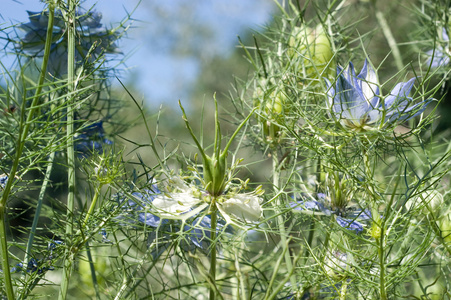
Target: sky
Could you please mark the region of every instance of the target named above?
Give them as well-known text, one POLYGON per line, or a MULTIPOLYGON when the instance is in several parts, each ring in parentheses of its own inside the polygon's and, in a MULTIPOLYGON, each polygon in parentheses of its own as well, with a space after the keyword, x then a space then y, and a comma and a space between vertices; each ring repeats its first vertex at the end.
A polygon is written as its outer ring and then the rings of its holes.
MULTIPOLYGON (((202 59, 207 61, 216 56, 226 56, 231 54, 237 44, 237 36, 244 35, 249 29, 258 30, 269 22, 276 7, 273 0, 131 0, 86 0, 81 7, 88 9, 94 5, 95 10, 102 13, 102 23, 109 28, 123 20, 130 13, 132 20, 126 37, 118 43, 119 48, 126 57, 123 76, 124 82, 134 85, 144 99, 153 104, 167 103, 174 106, 179 99, 185 99, 189 97, 190 90, 199 74, 202 59)), ((27 11, 41 11, 45 5, 38 0, 2 0, 2 10, 0 14, 0 21, 2 27, 28 21, 27 11)))

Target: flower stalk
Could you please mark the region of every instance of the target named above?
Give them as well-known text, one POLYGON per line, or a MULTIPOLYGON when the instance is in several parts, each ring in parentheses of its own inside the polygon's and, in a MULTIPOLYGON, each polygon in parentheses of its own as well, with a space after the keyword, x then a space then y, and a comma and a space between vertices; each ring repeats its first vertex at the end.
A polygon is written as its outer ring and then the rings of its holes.
POLYGON ((100 192, 103 186, 103 184, 99 184, 99 186, 95 188, 95 193, 90 206, 86 215, 83 223, 83 227, 85 227, 87 224, 90 217, 94 211, 95 208, 100 195, 100 192))
MULTIPOLYGON (((274 208, 276 212, 277 216, 277 222, 281 240, 281 244, 283 248, 284 258, 288 273, 290 273, 290 282, 293 287, 297 285, 295 274, 294 276, 293 269, 294 269, 289 249, 289 243, 287 239, 287 233, 285 229, 285 222, 281 211, 281 207, 283 207, 283 203, 281 197, 279 196, 276 201, 273 202, 274 208)), ((277 194, 279 193, 280 179, 280 167, 278 158, 277 151, 273 151, 272 156, 273 181, 273 185, 274 193, 277 194)))
POLYGON ((209 275, 211 280, 210 289, 209 300, 216 300, 216 271, 217 255, 216 238, 217 234, 216 230, 217 226, 217 213, 216 200, 214 197, 210 205, 211 217, 211 229, 210 234, 211 240, 210 265, 209 275))
MULTIPOLYGON (((25 253, 24 260, 24 265, 28 265, 29 259, 31 255, 34 238, 36 234, 36 231, 43 204, 45 194, 48 184, 50 180, 50 176, 52 172, 54 159, 55 159, 55 152, 51 152, 49 156, 49 160, 46 171, 45 175, 38 198, 36 208, 35 215, 33 219, 32 225, 25 253)), ((24 276, 28 276, 25 273, 24 276)))
MULTIPOLYGON (((189 123, 184 109, 179 100, 179 103, 186 126, 196 145, 203 159, 203 187, 208 193, 211 200, 208 204, 208 207, 211 218, 210 237, 212 244, 210 254, 210 268, 209 273, 210 281, 210 299, 216 299, 218 291, 216 285, 216 279, 217 249, 216 247, 218 214, 219 210, 228 222, 230 219, 228 212, 238 217, 247 218, 252 221, 259 218, 261 214, 261 209, 259 203, 259 199, 254 195, 249 197, 249 199, 243 199, 243 196, 238 194, 229 199, 223 195, 230 180, 230 172, 227 166, 227 159, 228 151, 233 141, 239 132, 252 115, 256 108, 253 109, 241 124, 237 128, 230 138, 224 149, 221 149, 222 138, 218 114, 218 106, 216 98, 214 96, 215 106, 215 134, 214 147, 212 156, 207 155, 194 133, 189 123), (245 211, 249 209, 251 207, 251 211, 245 211)), ((205 202, 196 209, 206 207, 205 202)), ((154 202, 156 207, 160 199, 154 202)), ((260 193, 261 191, 257 189, 255 193, 260 193)), ((185 196, 184 202, 189 202, 185 196)), ((202 202, 195 199, 196 202, 202 202)))
MULTIPOLYGON (((371 183, 367 182, 366 187, 368 194, 370 198, 370 204, 373 221, 371 232, 372 237, 376 240, 378 247, 379 265, 380 269, 379 276, 379 286, 380 298, 383 300, 387 300, 386 284, 385 279, 386 273, 385 266, 384 235, 385 219, 379 218, 378 205, 376 199, 377 199, 377 195, 375 190, 371 183)), ((368 181, 373 178, 374 170, 371 166, 368 151, 364 151, 363 155, 364 165, 366 180, 368 181)))
MULTIPOLYGON (((67 208, 66 240, 69 241, 73 235, 75 194, 75 162, 74 139, 74 111, 72 108, 74 99, 75 83, 75 36, 76 32, 75 27, 75 8, 76 10, 75 0, 67 0, 68 11, 66 16, 68 45, 67 46, 68 51, 67 64, 67 82, 68 94, 66 101, 68 109, 66 130, 67 136, 67 161, 68 183, 67 208)), ((62 275, 62 280, 58 298, 61 300, 66 299, 70 279, 73 267, 73 262, 75 257, 75 253, 71 251, 71 247, 67 247, 62 275)))

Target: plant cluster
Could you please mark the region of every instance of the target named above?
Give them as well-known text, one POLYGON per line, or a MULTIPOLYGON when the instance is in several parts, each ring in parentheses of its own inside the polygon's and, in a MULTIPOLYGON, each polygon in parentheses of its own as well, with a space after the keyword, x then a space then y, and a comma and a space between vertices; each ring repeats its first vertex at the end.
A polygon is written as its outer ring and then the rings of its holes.
POLYGON ((99 11, 82 9, 78 0, 50 1, 42 12, 28 12, 30 21, 0 30, 8 51, 16 56, 16 70, 3 69, 4 84, 0 88, 1 117, 0 160, 0 217, 1 293, 8 299, 57 296, 61 299, 87 297, 101 299, 398 299, 448 299, 451 295, 451 273, 450 132, 435 127, 450 79, 449 22, 451 4, 444 0, 408 2, 411 26, 426 24, 434 30, 412 30, 409 43, 397 43, 393 31, 375 0, 357 4, 373 14, 378 28, 365 34, 356 29, 363 20, 356 18, 351 1, 281 1, 273 23, 249 45, 240 42, 253 73, 238 84, 230 97, 236 111, 225 118, 235 117, 237 126, 231 135, 222 134, 218 102, 214 95, 214 142, 208 146, 204 132, 196 133, 180 101, 181 114, 196 154, 190 157, 165 143, 156 123, 117 76, 121 59, 120 40, 130 26, 130 18, 111 28, 103 25, 99 11), (149 137, 147 144, 134 143, 120 132, 126 127, 123 109, 125 101, 116 99, 110 85, 116 78, 131 99, 149 137), (372 58, 377 33, 381 33, 388 46, 380 61, 372 58), (252 163, 262 165, 259 176, 268 180, 256 183, 246 169, 252 163), (245 146, 261 157, 260 162, 237 156, 245 146), (10 221, 26 213, 28 219, 15 229, 10 221), (143 150, 152 155, 152 162, 144 161, 139 154, 143 150), (13 208, 24 202, 28 208, 25 213, 13 208), (399 51, 408 45, 412 51, 410 56, 399 51), (134 149, 126 149, 121 140, 134 144, 134 149))

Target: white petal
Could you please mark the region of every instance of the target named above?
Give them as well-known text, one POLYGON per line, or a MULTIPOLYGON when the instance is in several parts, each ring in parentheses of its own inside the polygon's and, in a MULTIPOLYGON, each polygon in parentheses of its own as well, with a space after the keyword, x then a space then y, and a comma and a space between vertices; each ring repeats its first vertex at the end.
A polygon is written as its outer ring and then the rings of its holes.
POLYGON ((156 196, 152 204, 158 211, 160 217, 170 219, 186 219, 198 213, 209 205, 202 200, 193 196, 190 192, 183 192, 181 193, 173 193, 168 196, 164 195, 160 195, 156 196))
POLYGON ((262 209, 260 203, 262 199, 256 196, 247 194, 238 194, 231 198, 226 200, 222 203, 218 203, 221 209, 220 210, 225 213, 233 216, 242 220, 253 222, 258 221, 262 214, 262 209))
POLYGON ((170 179, 170 187, 176 190, 184 192, 189 190, 190 189, 188 185, 179 177, 177 176, 175 176, 170 179))

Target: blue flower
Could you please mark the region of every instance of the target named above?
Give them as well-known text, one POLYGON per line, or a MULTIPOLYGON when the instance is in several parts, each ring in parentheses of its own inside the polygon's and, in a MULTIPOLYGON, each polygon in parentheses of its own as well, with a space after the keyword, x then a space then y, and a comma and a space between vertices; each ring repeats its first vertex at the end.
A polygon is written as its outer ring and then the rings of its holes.
POLYGON ((102 235, 102 242, 105 243, 111 243, 111 240, 108 239, 108 233, 105 228, 102 228, 99 233, 100 234, 102 235))
MULTIPOLYGON (((303 200, 299 202, 292 202, 289 204, 292 209, 299 211, 306 211, 304 210, 311 211, 320 211, 324 213, 326 215, 331 215, 331 211, 325 207, 323 203, 321 203, 325 201, 309 200, 303 200)), ((317 195, 318 199, 324 199, 326 196, 322 193, 318 193, 317 195)))
POLYGON ((338 225, 357 234, 363 232, 365 225, 360 221, 366 221, 371 220, 371 212, 367 209, 363 210, 349 207, 335 207, 329 197, 322 193, 316 193, 316 200, 311 195, 307 200, 305 196, 301 196, 299 201, 289 203, 289 206, 295 210, 304 213, 329 216, 336 215, 335 219, 338 225))
POLYGON ((98 121, 84 128, 81 133, 76 135, 74 139, 75 149, 77 153, 79 158, 85 158, 94 152, 98 153, 102 152, 105 145, 110 145, 114 143, 105 137, 105 133, 103 127, 103 121, 98 121))
POLYGON ((59 246, 63 244, 63 242, 58 240, 53 240, 48 243, 48 252, 43 260, 39 259, 31 258, 25 266, 23 262, 17 263, 15 266, 11 268, 10 273, 17 273, 22 272, 42 274, 49 270, 54 270, 54 267, 52 266, 54 257, 53 253, 59 246))
POLYGON ((6 174, 2 174, 1 176, 0 174, 0 186, 3 188, 5 188, 6 183, 8 179, 8 176, 6 174))
POLYGON ((52 260, 54 258, 53 255, 54 250, 55 250, 59 247, 57 246, 63 245, 63 242, 59 240, 52 240, 52 241, 48 243, 48 249, 50 252, 48 258, 48 260, 52 260))
MULTIPOLYGON (((77 65, 81 65, 83 61, 92 63, 103 53, 117 53, 117 46, 113 43, 118 39, 119 35, 113 31, 107 29, 102 26, 101 21, 102 16, 99 12, 78 10, 76 13, 76 43, 75 60, 77 65)), ((33 12, 27 11, 30 22, 18 26, 24 33, 16 42, 17 48, 34 57, 43 57, 49 16, 49 12, 47 10, 40 12, 33 12)), ((61 76, 67 73, 67 52, 68 44, 66 30, 66 26, 62 12, 58 9, 55 13, 51 51, 48 66, 48 71, 55 76, 61 76)))
POLYGON ((427 57, 427 65, 430 65, 431 68, 436 68, 449 65, 450 61, 449 50, 449 37, 447 33, 445 28, 443 28, 442 31, 442 40, 439 46, 434 50, 430 50, 426 52, 427 57))
POLYGON ((54 267, 50 266, 43 266, 43 261, 33 258, 29 260, 29 261, 26 268, 25 268, 23 263, 17 263, 15 267, 11 268, 10 272, 13 273, 18 273, 23 271, 29 273, 33 273, 37 272, 37 274, 42 274, 47 271, 50 270, 54 270, 54 267))
POLYGON ((327 101, 331 116, 345 128, 354 130, 358 132, 371 130, 377 127, 381 128, 388 124, 407 120, 422 113, 430 101, 429 99, 415 105, 411 105, 413 99, 408 96, 415 82, 415 77, 406 82, 398 83, 393 89, 388 96, 381 97, 378 80, 375 71, 366 60, 360 73, 356 76, 353 64, 349 63, 348 69, 337 68, 337 77, 334 85, 327 79, 325 79, 328 90, 327 92, 328 102, 327 101))

